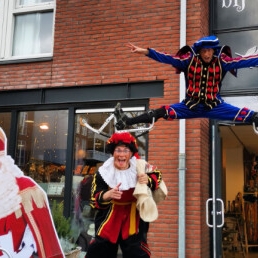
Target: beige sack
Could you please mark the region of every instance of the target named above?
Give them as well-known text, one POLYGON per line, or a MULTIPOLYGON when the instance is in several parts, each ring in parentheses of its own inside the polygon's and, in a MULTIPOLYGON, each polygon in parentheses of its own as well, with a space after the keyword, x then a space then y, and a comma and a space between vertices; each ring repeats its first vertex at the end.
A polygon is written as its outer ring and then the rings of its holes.
MULTIPOLYGON (((156 203, 160 202, 160 201, 164 200, 167 194, 167 189, 165 184, 163 180, 162 180, 158 189, 153 192, 150 189, 146 184, 141 184, 137 182, 133 195, 137 198, 137 201, 136 206, 139 211, 140 216, 143 220, 147 222, 151 222, 155 221, 158 217, 158 209, 156 203)), ((137 172, 138 174, 145 173, 146 173, 146 166, 147 162, 144 160, 139 159, 135 162, 137 162, 136 166, 137 172)))

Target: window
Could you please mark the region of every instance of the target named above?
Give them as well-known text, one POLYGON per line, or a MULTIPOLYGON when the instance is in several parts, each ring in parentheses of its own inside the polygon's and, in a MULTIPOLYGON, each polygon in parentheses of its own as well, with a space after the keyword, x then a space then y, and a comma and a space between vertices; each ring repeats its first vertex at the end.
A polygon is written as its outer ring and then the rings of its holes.
POLYGON ((63 199, 64 188, 66 161, 67 138, 68 124, 68 110, 50 110, 48 111, 34 111, 20 112, 18 119, 18 127, 15 160, 15 164, 20 167, 24 174, 34 179, 47 193, 49 198, 54 198, 63 199))
MULTIPOLYGON (((114 109, 98 109, 76 110, 74 133, 74 158, 73 181, 73 206, 72 204, 73 211, 74 225, 80 225, 79 230, 85 231, 85 236, 89 242, 94 233, 94 222, 95 211, 90 207, 91 184, 94 174, 98 169, 110 156, 106 151, 105 147, 108 137, 114 133, 114 119, 109 120, 114 109), (81 124, 81 119, 84 119, 90 127, 103 133, 103 135, 95 132, 81 124), (104 126, 103 126, 106 121, 111 121, 104 126), (103 127, 103 131, 99 129, 103 127)), ((146 155, 146 134, 144 135, 136 133, 131 133, 137 137, 139 155, 143 160, 146 155)), ((146 109, 143 107, 129 107, 123 109, 127 114, 129 116, 136 116, 142 113, 146 109)))
POLYGON ((55 0, 0 0, 0 61, 35 58, 46 57, 51 57, 53 53, 53 38, 54 24, 55 0))
MULTIPOLYGON (((0 126, 3 130, 4 131, 7 138, 7 143, 10 137, 10 133, 11 121, 11 113, 9 112, 1 112, 0 115, 0 126)), ((8 147, 7 145, 6 147, 8 147)))

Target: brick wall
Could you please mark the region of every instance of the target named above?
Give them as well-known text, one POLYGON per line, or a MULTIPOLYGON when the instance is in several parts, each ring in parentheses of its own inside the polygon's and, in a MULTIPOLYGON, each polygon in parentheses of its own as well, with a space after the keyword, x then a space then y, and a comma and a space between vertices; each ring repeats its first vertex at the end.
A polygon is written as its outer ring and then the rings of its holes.
MULTIPOLYGON (((134 0, 130 1, 112 0, 57 0, 56 24, 54 44, 54 56, 52 61, 33 63, 0 65, 0 89, 16 89, 96 85, 103 84, 160 80, 164 80, 164 97, 150 99, 150 108, 156 108, 163 104, 179 102, 179 77, 169 65, 160 64, 143 56, 131 53, 124 44, 131 42, 139 46, 156 48, 158 50, 175 54, 179 47, 180 27, 180 0, 134 0)), ((149 242, 152 252, 152 258, 165 258, 178 257, 178 181, 179 125, 178 121, 158 121, 149 136, 149 161, 157 165, 162 171, 169 191, 169 195, 166 201, 159 205, 159 219, 151 225, 149 235, 149 242)), ((209 238, 208 229, 205 223, 205 202, 208 197, 209 187, 209 153, 208 120, 203 119, 186 120, 186 224, 186 258, 209 257, 209 238)), ((208 0, 187 0, 187 43, 191 45, 195 41, 202 36, 208 34, 208 0)))

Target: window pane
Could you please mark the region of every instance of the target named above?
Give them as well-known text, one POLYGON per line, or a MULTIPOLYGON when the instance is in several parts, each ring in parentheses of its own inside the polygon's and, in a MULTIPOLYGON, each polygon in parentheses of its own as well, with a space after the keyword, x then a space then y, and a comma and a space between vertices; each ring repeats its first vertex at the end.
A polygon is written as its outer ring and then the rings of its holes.
POLYGON ((58 111, 37 111, 23 112, 19 113, 17 143, 16 149, 15 162, 23 171, 26 175, 31 177, 45 189, 49 196, 63 197, 64 179, 65 174, 67 141, 68 117, 68 111, 64 110, 58 111))
POLYGON ((34 55, 38 54, 51 53, 52 51, 52 39, 53 17, 53 12, 46 12, 42 13, 37 13, 18 15, 15 18, 13 51, 12 55, 15 56, 34 55))
POLYGON ((19 3, 19 5, 29 6, 29 5, 48 2, 52 2, 55 0, 20 0, 19 3))
MULTIPOLYGON (((106 153, 106 142, 109 136, 111 136, 114 131, 114 122, 112 119, 103 130, 103 132, 107 137, 99 134, 80 124, 80 119, 85 119, 90 126, 98 130, 112 113, 110 112, 102 112, 88 113, 80 110, 77 112, 75 121, 74 152, 73 186, 73 210, 75 223, 73 225, 80 225, 79 230, 87 233, 86 237, 88 241, 90 241, 92 232, 94 233, 94 211, 89 204, 92 178, 94 174, 98 169, 110 156, 110 154, 106 153)), ((146 135, 138 137, 137 140, 139 150, 139 154, 144 160, 146 149, 146 135)), ((127 116, 135 116, 140 114, 142 112, 135 111, 131 112, 127 112, 127 116)))
POLYGON ((10 133, 11 117, 11 113, 7 113, 9 112, 5 113, 0 113, 0 126, 3 130, 4 131, 7 138, 7 144, 8 142, 10 137, 10 133))

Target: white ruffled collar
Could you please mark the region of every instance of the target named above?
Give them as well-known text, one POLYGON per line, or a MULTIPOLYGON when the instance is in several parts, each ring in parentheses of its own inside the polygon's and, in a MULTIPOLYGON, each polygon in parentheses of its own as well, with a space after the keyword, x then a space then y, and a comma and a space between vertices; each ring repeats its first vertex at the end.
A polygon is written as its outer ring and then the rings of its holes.
POLYGON ((128 169, 124 170, 119 170, 114 167, 114 158, 112 157, 105 161, 104 164, 99 168, 99 172, 104 181, 105 181, 110 188, 114 188, 116 186, 120 183, 121 183, 120 190, 127 190, 136 186, 137 180, 136 162, 136 158, 132 157, 129 162, 130 162, 130 166, 128 169))

